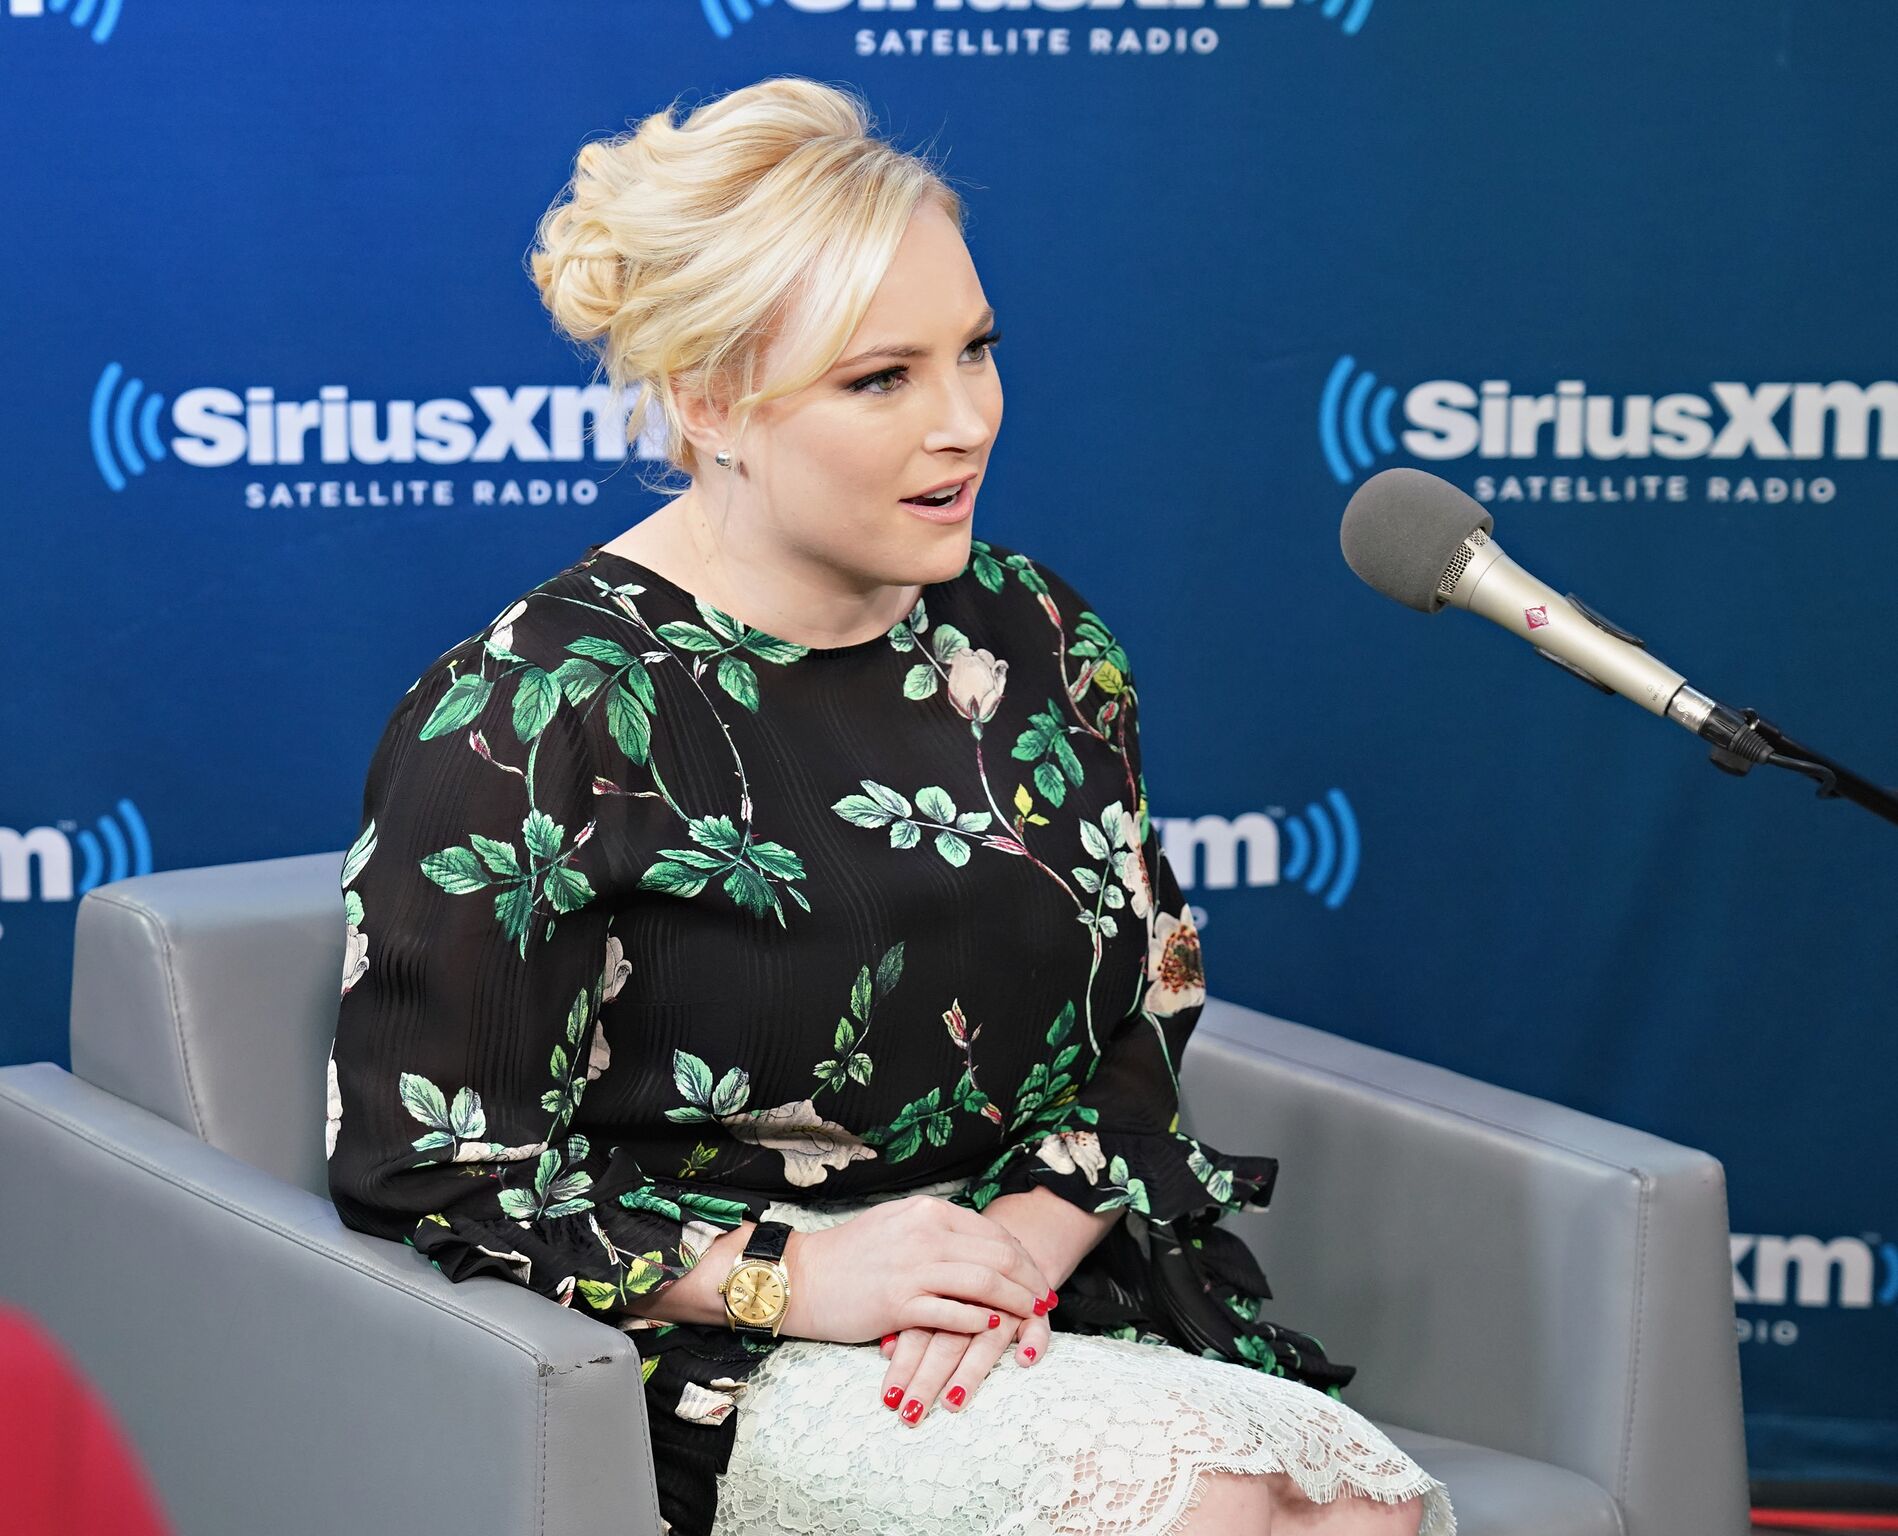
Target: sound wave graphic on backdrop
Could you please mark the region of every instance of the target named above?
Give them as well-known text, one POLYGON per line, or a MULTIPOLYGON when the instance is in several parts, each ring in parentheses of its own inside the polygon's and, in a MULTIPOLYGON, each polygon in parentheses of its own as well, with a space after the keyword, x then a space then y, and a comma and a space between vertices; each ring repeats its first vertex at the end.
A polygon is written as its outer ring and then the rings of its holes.
MULTIPOLYGON (((754 14, 752 0, 700 0, 702 11, 715 36, 722 40, 729 39, 734 33, 734 21, 741 23, 750 21, 754 14)), ((1341 30, 1348 36, 1355 36, 1371 13, 1375 0, 1304 0, 1304 4, 1319 4, 1324 18, 1341 21, 1341 30)), ((1260 4, 1273 7, 1290 5, 1293 0, 1260 0, 1260 4)), ((774 0, 755 0, 758 6, 770 5, 774 0)), ((117 0, 109 0, 116 6, 117 0)))
MULTIPOLYGON (((1336 19, 1348 10, 1342 25, 1343 32, 1349 36, 1355 36, 1372 10, 1374 0, 1322 0, 1323 14, 1327 19, 1336 19)), ((1319 3, 1319 0, 1305 0, 1306 4, 1319 3)))
POLYGON ((1397 389, 1387 385, 1380 388, 1376 375, 1368 370, 1358 374, 1355 358, 1344 354, 1335 362, 1321 393, 1318 416, 1319 438, 1328 465, 1339 484, 1348 484, 1354 478, 1353 463, 1360 470, 1369 469, 1378 456, 1394 454, 1397 445, 1390 426, 1390 416, 1397 399, 1397 389))
MULTIPOLYGON (((725 15, 728 9, 738 22, 746 22, 752 19, 753 11, 749 0, 701 0, 702 10, 715 35, 721 39, 728 39, 733 32, 732 20, 725 15)), ((773 0, 758 0, 759 5, 769 5, 773 0)))
POLYGON ((81 828, 71 837, 78 845, 85 863, 76 882, 76 890, 81 895, 104 883, 152 872, 151 842, 146 826, 131 800, 122 797, 116 804, 116 818, 110 813, 96 819, 97 832, 81 828))
POLYGON ((1343 791, 1334 788, 1327 791, 1322 804, 1314 800, 1303 813, 1286 815, 1280 825, 1281 836, 1291 847, 1281 866, 1280 880, 1300 882, 1307 894, 1322 894, 1326 908, 1335 909, 1342 904, 1355 882, 1361 850, 1358 824, 1343 791))
POLYGON ((135 377, 120 384, 125 370, 116 362, 107 364, 95 386, 90 408, 89 433, 96 465, 111 490, 122 491, 127 483, 126 474, 141 475, 150 462, 163 458, 167 452, 156 431, 156 421, 166 398, 158 393, 146 394, 143 382, 135 377))
MULTIPOLYGON (((73 26, 83 29, 89 27, 91 40, 102 45, 111 35, 116 25, 121 9, 122 0, 77 0, 68 18, 73 26)), ((55 14, 66 12, 72 0, 8 0, 8 14, 15 17, 40 17, 49 10, 55 14)))

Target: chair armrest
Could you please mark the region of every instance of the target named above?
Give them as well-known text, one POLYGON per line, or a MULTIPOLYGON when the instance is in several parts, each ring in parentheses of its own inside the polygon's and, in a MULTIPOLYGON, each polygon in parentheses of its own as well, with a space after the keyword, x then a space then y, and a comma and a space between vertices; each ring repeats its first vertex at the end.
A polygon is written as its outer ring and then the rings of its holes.
POLYGON ((1182 1064, 1182 1127, 1223 1151, 1272 1154, 1282 1165, 1270 1209, 1226 1219, 1257 1253, 1276 1294, 1264 1315, 1313 1334, 1360 1373, 1343 1395, 1369 1417, 1557 1464, 1591 1478, 1619 1502, 1630 1536, 1740 1536, 1750 1525, 1724 1173, 1715 1157, 1594 1116, 1223 1001, 1209 998, 1182 1064))
POLYGON ((335 1531, 438 1531, 481 1536, 660 1536, 639 1359, 626 1333, 503 1280, 449 1281, 412 1248, 345 1228, 329 1201, 232 1158, 170 1123, 44 1061, 0 1069, 0 1207, 11 1214, 0 1250, 0 1293, 33 1313, 61 1338, 119 1414, 177 1528, 197 1536, 254 1536, 261 1523, 277 1536, 332 1536, 335 1531))

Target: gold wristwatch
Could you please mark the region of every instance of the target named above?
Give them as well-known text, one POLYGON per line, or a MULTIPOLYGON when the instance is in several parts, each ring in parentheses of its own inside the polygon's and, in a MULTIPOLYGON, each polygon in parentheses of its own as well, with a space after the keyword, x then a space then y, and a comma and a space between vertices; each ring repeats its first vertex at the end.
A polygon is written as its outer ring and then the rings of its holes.
POLYGON ((775 1338, 785 1318, 790 1294, 790 1276, 783 1259, 792 1228, 786 1223, 769 1219, 759 1219, 749 1240, 719 1288, 730 1326, 738 1333, 775 1338))

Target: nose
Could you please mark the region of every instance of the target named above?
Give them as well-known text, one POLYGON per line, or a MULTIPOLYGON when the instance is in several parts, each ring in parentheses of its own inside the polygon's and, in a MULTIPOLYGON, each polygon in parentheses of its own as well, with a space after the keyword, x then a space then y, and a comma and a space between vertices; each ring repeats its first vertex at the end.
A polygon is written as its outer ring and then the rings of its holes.
POLYGON ((993 390, 999 402, 999 385, 985 379, 967 380, 951 379, 946 389, 939 426, 932 435, 931 448, 960 448, 966 451, 978 450, 988 444, 995 432, 983 408, 987 396, 993 390))

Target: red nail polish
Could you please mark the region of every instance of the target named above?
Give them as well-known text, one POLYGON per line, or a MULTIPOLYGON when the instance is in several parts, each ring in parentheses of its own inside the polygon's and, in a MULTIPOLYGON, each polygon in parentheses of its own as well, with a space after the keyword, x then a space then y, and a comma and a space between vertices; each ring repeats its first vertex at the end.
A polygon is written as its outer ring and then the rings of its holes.
POLYGON ((988 1319, 988 1327, 993 1328, 998 1327, 1000 1322, 999 1316, 994 1313, 990 1313, 988 1319))
POLYGON ((897 1336, 894 1332, 884 1336, 881 1341, 881 1346, 887 1348, 896 1340, 897 1336))
POLYGON ((1041 1316, 1045 1314, 1048 1308, 1047 1298, 1037 1298, 1033 1306, 1033 1312, 1035 1316, 1041 1316))
POLYGON ((1048 1294, 1047 1303, 1049 1310, 1051 1310, 1058 1305, 1058 1296, 1052 1288, 1048 1294))
POLYGON ((924 1408, 920 1400, 912 1398, 907 1402, 902 1410, 902 1415, 905 1420, 912 1424, 918 1423, 924 1408))
POLYGON ((893 1385, 886 1389, 883 1395, 883 1401, 886 1406, 894 1410, 902 1399, 903 1389, 902 1385, 893 1385))
POLYGON ((1022 1350, 1022 1354, 1031 1361, 1036 1357, 1037 1351, 1032 1345, 1025 1345, 1022 1350))
POLYGON ((966 1396, 966 1389, 959 1384, 952 1387, 946 1395, 946 1401, 959 1408, 966 1396))

